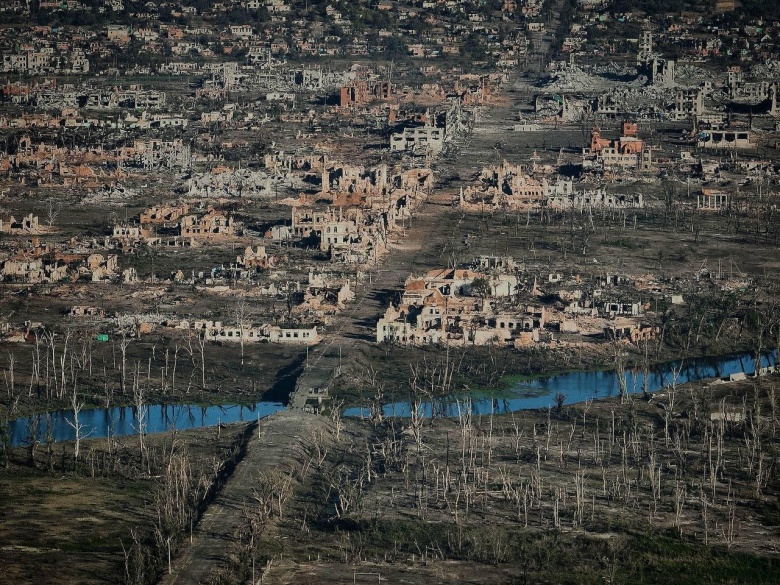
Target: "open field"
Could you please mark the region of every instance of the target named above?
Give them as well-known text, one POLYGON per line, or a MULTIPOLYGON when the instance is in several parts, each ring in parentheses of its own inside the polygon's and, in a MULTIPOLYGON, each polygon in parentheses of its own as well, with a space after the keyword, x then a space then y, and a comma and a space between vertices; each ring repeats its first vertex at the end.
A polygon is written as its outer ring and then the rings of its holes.
POLYGON ((87 439, 80 442, 81 457, 74 467, 73 443, 36 445, 34 450, 18 448, 4 456, 0 487, 0 539, 2 543, 3 579, 8 583, 102 583, 119 580, 138 583, 154 580, 166 561, 168 537, 173 551, 189 536, 189 518, 195 524, 234 466, 243 456, 246 425, 233 425, 223 428, 146 436, 142 460, 137 437, 114 439, 87 439), (172 468, 181 484, 172 486, 172 468))
POLYGON ((0 538, 2 542, 3 578, 9 583, 39 583, 42 579, 51 583, 104 583, 108 576, 123 574, 122 542, 131 543, 130 528, 149 521, 149 512, 144 512, 144 505, 150 499, 152 488, 150 480, 54 475, 15 466, 13 476, 4 474, 0 488, 5 495, 0 512, 0 538))

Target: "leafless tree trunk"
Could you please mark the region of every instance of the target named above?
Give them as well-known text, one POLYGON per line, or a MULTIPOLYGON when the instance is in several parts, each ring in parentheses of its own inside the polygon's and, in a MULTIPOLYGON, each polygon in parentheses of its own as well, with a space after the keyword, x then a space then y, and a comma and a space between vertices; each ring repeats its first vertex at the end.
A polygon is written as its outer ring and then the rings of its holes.
POLYGON ((28 392, 28 397, 32 397, 32 392, 33 384, 40 386, 40 338, 37 333, 34 335, 35 341, 34 347, 32 351, 32 367, 30 379, 30 386, 28 392))
POLYGON ((625 354, 619 342, 615 341, 613 345, 613 356, 615 363, 615 369, 617 377, 618 386, 621 403, 625 402, 628 395, 626 378, 625 377, 626 372, 625 365, 625 354))
POLYGON ((53 198, 48 198, 46 202, 46 222, 48 226, 49 231, 51 232, 53 225, 56 221, 58 217, 62 207, 61 203, 55 202, 53 198))
POLYGON ((174 349, 173 363, 171 375, 171 393, 175 395, 176 390, 175 390, 177 366, 178 362, 178 353, 180 348, 177 342, 174 349))
POLYGON ((47 413, 45 419, 46 431, 45 435, 46 459, 47 470, 51 473, 54 471, 54 446, 55 442, 53 432, 53 421, 50 413, 47 413))
POLYGON ((72 334, 72 330, 68 329, 65 334, 63 342, 63 348, 60 357, 60 374, 61 378, 60 387, 60 397, 64 396, 67 383, 67 378, 65 366, 68 352, 68 345, 72 334))
POLYGON ((341 423, 342 411, 344 404, 343 400, 338 401, 334 400, 331 403, 331 412, 330 417, 335 426, 335 440, 338 441, 340 437, 340 433, 342 425, 341 423))
POLYGON ((43 335, 44 339, 47 345, 46 360, 46 379, 47 397, 51 398, 57 393, 56 380, 57 382, 56 361, 56 333, 44 330, 43 335), (49 374, 49 363, 51 359, 51 377, 49 374))
POLYGON ((682 533, 682 515, 687 495, 686 487, 684 481, 678 480, 675 481, 674 499, 674 510, 675 514, 674 521, 674 525, 681 537, 682 533))
POLYGON ((127 335, 126 331, 122 330, 119 345, 121 356, 120 368, 121 391, 124 396, 126 392, 127 372, 126 364, 127 350, 132 340, 127 335))
POLYGON ((138 433, 141 468, 143 468, 145 457, 145 448, 144 439, 146 423, 147 408, 145 402, 144 390, 139 379, 138 363, 136 367, 133 386, 133 397, 135 410, 136 424, 136 429, 138 433))
POLYGON ((79 401, 76 386, 74 385, 71 397, 71 408, 73 415, 73 421, 66 421, 68 425, 72 427, 75 433, 74 452, 74 461, 78 461, 80 453, 80 440, 86 436, 83 434, 84 424, 80 423, 79 418, 80 413, 85 403, 79 401))
POLYGON ((8 387, 9 398, 15 394, 15 364, 16 360, 15 355, 12 351, 8 351, 8 366, 6 382, 8 387))
POLYGON ((40 442, 38 439, 38 433, 40 426, 40 415, 31 415, 28 420, 27 431, 28 466, 35 467, 35 454, 40 442))
POLYGON ((730 550, 735 541, 736 533, 735 529, 736 523, 736 502, 732 492, 731 481, 729 481, 729 489, 727 499, 726 510, 727 516, 726 521, 722 528, 723 537, 728 549, 730 550))

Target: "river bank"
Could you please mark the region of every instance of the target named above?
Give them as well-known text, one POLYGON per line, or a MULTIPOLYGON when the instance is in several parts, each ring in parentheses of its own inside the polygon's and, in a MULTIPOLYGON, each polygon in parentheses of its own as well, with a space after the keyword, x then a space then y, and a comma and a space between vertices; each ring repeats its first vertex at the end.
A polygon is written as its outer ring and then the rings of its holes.
MULTIPOLYGON (((382 403, 383 416, 410 417, 412 410, 425 417, 441 416, 456 417, 466 408, 473 414, 498 414, 547 408, 619 396, 622 386, 628 394, 653 393, 671 385, 680 385, 690 382, 753 373, 756 367, 754 357, 748 354, 681 360, 651 366, 645 374, 644 369, 629 369, 620 374, 614 370, 575 371, 550 375, 516 378, 510 387, 499 387, 495 391, 483 390, 432 397, 419 396, 416 401, 398 401, 382 403)), ((147 405, 140 420, 137 408, 131 406, 83 410, 79 414, 80 438, 136 435, 142 424, 145 433, 156 433, 255 420, 284 409, 282 402, 261 402, 245 404, 228 404, 206 406, 191 404, 178 405, 160 404, 147 405)), ((33 431, 39 441, 44 442, 49 418, 52 426, 52 439, 56 442, 75 440, 76 436, 74 416, 72 410, 60 410, 45 416, 22 417, 9 422, 7 429, 10 446, 20 446, 30 442, 33 431)), ((371 407, 355 406, 346 408, 343 414, 348 417, 371 416, 371 407)), ((297 388, 296 408, 303 409, 307 388, 297 388)), ((761 368, 775 364, 777 353, 764 355, 761 368)), ((324 373, 315 380, 318 385, 326 385, 329 381, 324 373)), ((305 371, 299 382, 314 379, 305 371)))

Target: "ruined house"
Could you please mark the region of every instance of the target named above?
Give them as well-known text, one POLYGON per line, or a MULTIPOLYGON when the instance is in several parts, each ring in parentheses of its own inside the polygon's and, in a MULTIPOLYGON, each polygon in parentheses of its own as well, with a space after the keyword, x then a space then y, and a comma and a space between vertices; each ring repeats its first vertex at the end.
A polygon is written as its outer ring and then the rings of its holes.
POLYGON ((541 341, 541 331, 546 323, 546 309, 542 307, 526 306, 496 312, 492 306, 499 298, 511 296, 517 288, 516 276, 504 273, 486 275, 468 270, 454 269, 431 270, 422 277, 409 277, 406 282, 400 303, 396 306, 391 305, 377 324, 377 343, 388 342, 406 345, 443 344, 454 345, 482 345, 494 343, 514 347, 520 347, 541 341), (477 279, 481 280, 479 288, 475 289, 477 279))
POLYGON ((679 120, 692 119, 704 113, 703 98, 701 89, 697 88, 691 89, 678 89, 675 96, 675 107, 673 115, 675 120, 679 120))
POLYGON ((697 195, 697 208, 702 210, 715 211, 728 207, 729 203, 729 194, 709 188, 703 188, 701 194, 697 195))
POLYGON ((522 166, 509 164, 505 160, 503 164, 483 168, 477 183, 460 190, 459 205, 467 210, 478 211, 487 209, 534 210, 545 207, 557 210, 599 208, 641 208, 644 203, 642 195, 637 193, 632 195, 609 194, 602 189, 575 191, 571 180, 559 180, 555 183, 548 182, 546 177, 537 178, 526 173, 522 166))
POLYGON ((190 145, 177 138, 172 141, 152 140, 135 140, 133 148, 122 148, 122 158, 128 164, 140 167, 146 170, 179 169, 191 168, 192 160, 190 145))
POLYGON ((638 316, 642 314, 642 307, 640 303, 632 302, 613 301, 607 300, 598 303, 598 307, 601 313, 610 317, 623 316, 638 316))
POLYGON ((186 320, 176 324, 176 328, 192 330, 204 336, 206 340, 214 342, 241 343, 273 343, 293 345, 315 345, 322 340, 315 327, 291 328, 285 328, 272 325, 257 325, 247 324, 243 326, 239 325, 228 326, 218 321, 196 321, 191 323, 186 320))
POLYGON ((309 285, 304 289, 302 302, 294 308, 294 314, 303 315, 309 314, 317 318, 322 318, 328 315, 333 315, 344 309, 345 305, 355 299, 355 294, 348 279, 343 279, 339 282, 314 278, 310 277, 309 285))
POLYGON ((99 307, 83 305, 72 306, 68 314, 73 317, 105 317, 105 310, 99 307))
POLYGON ((61 264, 57 261, 51 262, 46 262, 41 259, 26 259, 20 260, 10 259, 3 262, 2 275, 4 281, 9 281, 23 282, 29 284, 35 284, 59 282, 67 278, 69 274, 69 269, 67 264, 61 264))
POLYGON ((110 280, 116 276, 116 272, 118 268, 118 259, 117 255, 111 254, 104 257, 102 254, 96 253, 88 256, 85 263, 86 265, 82 270, 91 275, 92 282, 102 282, 110 280))
POLYGON ((15 235, 32 235, 42 233, 42 229, 39 225, 39 218, 31 213, 18 220, 13 215, 6 221, 0 220, 0 233, 5 233, 15 235))
POLYGON ((274 195, 272 178, 262 171, 252 171, 248 169, 232 169, 225 167, 215 167, 210 172, 193 174, 186 182, 189 197, 222 198, 269 196, 274 195))
POLYGON ((391 94, 391 85, 389 81, 371 81, 363 80, 340 88, 339 93, 339 105, 343 108, 358 105, 366 104, 374 100, 385 100, 389 98, 391 94))
POLYGON ((402 132, 393 134, 391 137, 390 147, 391 151, 404 152, 404 151, 427 152, 434 154, 438 154, 443 150, 445 142, 445 129, 433 126, 422 126, 424 127, 404 128, 402 132))
POLYGON ((183 216, 180 221, 181 236, 186 238, 201 239, 219 239, 234 235, 234 221, 231 216, 222 213, 218 211, 211 211, 204 216, 191 215, 183 216))
POLYGON ((172 224, 178 222, 181 217, 189 213, 190 207, 186 202, 178 205, 156 205, 142 212, 140 216, 139 220, 142 225, 155 224, 172 224))
POLYGON ((299 206, 292 209, 292 231, 297 237, 305 238, 315 236, 319 241, 320 250, 329 252, 332 260, 345 263, 363 263, 375 260, 387 248, 387 235, 385 223, 381 216, 357 207, 316 209, 309 207, 299 206))
POLYGON ((608 193, 603 189, 597 189, 593 190, 585 190, 577 192, 573 192, 567 195, 557 195, 549 197, 546 205, 552 209, 563 210, 575 209, 580 210, 584 210, 597 208, 618 209, 629 209, 642 208, 644 205, 644 199, 642 193, 626 194, 614 194, 608 193))
POLYGON ((702 148, 721 150, 725 150, 746 149, 753 148, 752 131, 747 129, 743 130, 733 130, 717 128, 713 128, 702 132, 698 134, 697 147, 702 148))
POLYGON ((623 122, 620 137, 616 139, 610 139, 602 138, 600 128, 594 127, 591 131, 590 147, 583 150, 583 166, 587 168, 595 166, 608 170, 624 170, 649 171, 652 167, 652 153, 644 141, 637 137, 637 125, 629 122, 623 122))
POLYGON ((636 343, 653 339, 660 333, 660 328, 652 325, 624 320, 619 320, 614 323, 607 325, 604 329, 604 337, 608 340, 624 340, 629 342, 636 343))
POLYGON ((112 227, 112 238, 117 240, 130 242, 133 241, 139 241, 148 235, 148 232, 138 225, 117 224, 112 227))
POLYGON ((243 256, 239 255, 236 259, 236 263, 237 265, 246 269, 259 268, 265 269, 272 268, 276 262, 276 258, 267 254, 265 246, 258 246, 256 251, 252 249, 251 245, 245 249, 243 256))

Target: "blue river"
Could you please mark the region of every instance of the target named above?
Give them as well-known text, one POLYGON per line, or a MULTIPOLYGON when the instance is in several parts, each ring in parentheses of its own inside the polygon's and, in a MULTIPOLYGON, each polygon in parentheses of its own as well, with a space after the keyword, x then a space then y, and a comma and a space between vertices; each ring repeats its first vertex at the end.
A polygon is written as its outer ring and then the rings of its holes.
MULTIPOLYGON (((154 433, 214 426, 228 423, 253 421, 284 409, 284 404, 272 402, 259 402, 254 404, 205 406, 191 405, 150 405, 145 407, 144 426, 145 433, 154 433)), ((84 409, 79 413, 79 424, 83 426, 81 433, 82 438, 100 438, 109 436, 123 436, 137 434, 136 407, 124 407, 84 409)), ((75 440, 75 431, 69 423, 73 421, 73 413, 69 410, 51 412, 52 434, 55 442, 75 440)), ((11 445, 18 446, 28 444, 30 418, 24 417, 9 422, 9 430, 11 445)), ((38 439, 43 441, 46 433, 46 415, 39 415, 38 439)))
MULTIPOLYGON (((484 397, 485 391, 478 397, 465 395, 455 398, 450 397, 418 404, 418 413, 424 417, 438 416, 457 417, 464 404, 469 398, 471 414, 501 414, 533 409, 547 408, 555 405, 555 398, 559 393, 565 396, 564 404, 574 404, 589 400, 619 396, 619 375, 615 370, 570 372, 518 382, 508 389, 497 393, 495 397, 484 397)), ((656 392, 672 384, 677 371, 676 384, 712 378, 723 378, 743 372, 751 376, 755 371, 755 359, 751 354, 736 355, 669 362, 652 366, 648 371, 647 392, 656 392)), ((625 370, 624 376, 628 394, 642 393, 645 375, 641 369, 625 370)), ((409 401, 386 404, 382 407, 385 416, 409 417, 413 406, 409 401)), ((354 417, 369 416, 368 408, 356 408, 345 409, 344 416, 354 417)), ((765 355, 760 359, 762 367, 775 365, 777 351, 765 355)))
MULTIPOLYGON (((437 416, 456 417, 469 397, 472 414, 499 414, 554 406, 556 394, 565 395, 565 404, 581 403, 587 400, 619 396, 619 379, 616 370, 606 371, 580 371, 530 379, 514 384, 511 388, 496 393, 496 397, 484 397, 485 391, 479 397, 459 396, 418 404, 418 412, 425 417, 437 416)), ((284 409, 284 404, 273 402, 259 402, 248 405, 227 405, 209 406, 187 405, 147 405, 144 421, 145 433, 154 433, 214 426, 218 424, 253 421, 284 409)), ((673 381, 673 372, 678 371, 676 384, 712 378, 723 378, 743 372, 751 376, 756 370, 754 356, 747 354, 663 363, 650 368, 646 390, 655 392, 669 386, 673 381)), ((97 438, 137 434, 136 408, 124 407, 84 409, 79 416, 83 438, 97 438)), ((75 440, 75 429, 68 423, 74 421, 71 410, 62 410, 51 413, 54 441, 75 440)), ((29 418, 24 417, 9 422, 10 443, 15 446, 29 444, 29 418)), ((628 393, 635 394, 643 392, 644 372, 638 368, 624 372, 628 393)), ((384 416, 410 417, 412 404, 407 401, 383 405, 384 416)), ((347 408, 343 414, 348 417, 368 416, 368 408, 347 408)), ((762 356, 761 367, 775 365, 777 351, 762 356)), ((46 416, 39 415, 38 439, 43 441, 46 430, 46 416)))

